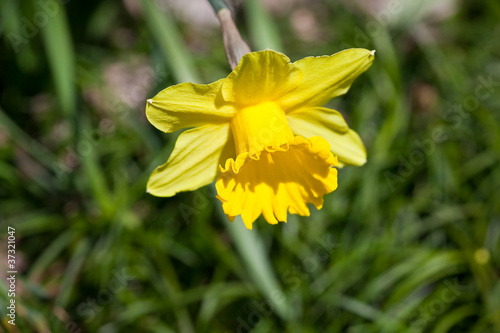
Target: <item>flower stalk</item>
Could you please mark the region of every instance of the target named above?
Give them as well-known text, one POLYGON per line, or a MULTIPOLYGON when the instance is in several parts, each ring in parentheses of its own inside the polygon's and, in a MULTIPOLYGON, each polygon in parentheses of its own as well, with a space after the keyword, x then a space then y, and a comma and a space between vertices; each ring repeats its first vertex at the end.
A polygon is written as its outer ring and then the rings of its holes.
POLYGON ((224 0, 208 0, 208 1, 215 11, 217 14, 220 10, 224 9, 228 9, 228 7, 224 0))
POLYGON ((216 12, 222 28, 223 40, 227 59, 232 69, 234 69, 238 64, 241 58, 246 54, 251 52, 250 48, 242 38, 236 26, 232 17, 232 13, 223 0, 208 0, 216 12))

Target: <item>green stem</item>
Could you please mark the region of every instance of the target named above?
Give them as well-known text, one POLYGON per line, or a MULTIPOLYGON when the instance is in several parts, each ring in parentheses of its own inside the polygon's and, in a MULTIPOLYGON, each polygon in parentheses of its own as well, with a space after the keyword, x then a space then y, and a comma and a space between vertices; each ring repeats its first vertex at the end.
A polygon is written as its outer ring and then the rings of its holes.
POLYGON ((228 8, 228 7, 224 0, 208 0, 208 1, 211 5, 217 14, 221 9, 228 8))

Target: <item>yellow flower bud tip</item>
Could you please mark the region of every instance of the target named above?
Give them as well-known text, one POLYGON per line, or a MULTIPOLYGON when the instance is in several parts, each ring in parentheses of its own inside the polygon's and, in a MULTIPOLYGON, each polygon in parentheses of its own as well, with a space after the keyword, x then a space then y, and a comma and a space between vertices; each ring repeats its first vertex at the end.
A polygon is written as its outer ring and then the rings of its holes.
POLYGON ((270 225, 287 221, 287 214, 310 215, 308 203, 321 210, 324 196, 337 188, 337 166, 365 164, 366 151, 360 137, 349 127, 340 113, 322 106, 332 98, 346 93, 355 78, 371 66, 374 52, 364 49, 349 49, 330 56, 308 57, 292 63, 286 55, 270 50, 247 53, 227 77, 207 85, 184 83, 166 88, 146 104, 146 114, 149 121, 160 130, 168 133, 184 128, 190 128, 179 136, 172 154, 166 163, 155 170, 148 181, 148 192, 153 195, 168 197, 182 191, 192 191, 216 180, 217 197, 221 202, 224 211, 230 221, 240 214, 246 227, 251 230, 253 223, 261 214, 270 225))

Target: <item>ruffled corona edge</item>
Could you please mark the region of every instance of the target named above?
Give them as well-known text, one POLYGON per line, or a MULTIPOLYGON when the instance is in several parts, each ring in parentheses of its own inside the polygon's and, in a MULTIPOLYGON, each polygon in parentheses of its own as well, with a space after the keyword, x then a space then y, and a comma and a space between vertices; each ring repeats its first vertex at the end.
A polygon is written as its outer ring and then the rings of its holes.
POLYGON ((327 141, 320 137, 314 137, 307 139, 296 135, 290 142, 277 146, 267 146, 262 151, 253 154, 241 153, 234 159, 226 159, 225 166, 218 166, 221 173, 216 183, 217 197, 222 203, 224 212, 232 222, 237 215, 241 215, 247 228, 252 229, 253 222, 262 214, 269 224, 275 224, 287 221, 287 212, 308 217, 310 213, 307 204, 312 203, 320 210, 323 205, 323 195, 332 192, 337 188, 337 170, 333 167, 338 165, 338 160, 330 151, 330 146, 327 141))

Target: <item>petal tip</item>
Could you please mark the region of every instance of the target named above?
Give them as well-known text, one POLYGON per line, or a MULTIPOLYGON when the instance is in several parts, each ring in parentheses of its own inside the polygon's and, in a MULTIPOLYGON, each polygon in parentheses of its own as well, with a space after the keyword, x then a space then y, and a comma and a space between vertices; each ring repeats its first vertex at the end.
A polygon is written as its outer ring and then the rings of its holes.
POLYGON ((374 56, 376 51, 377 50, 371 50, 370 52, 372 56, 374 56))

